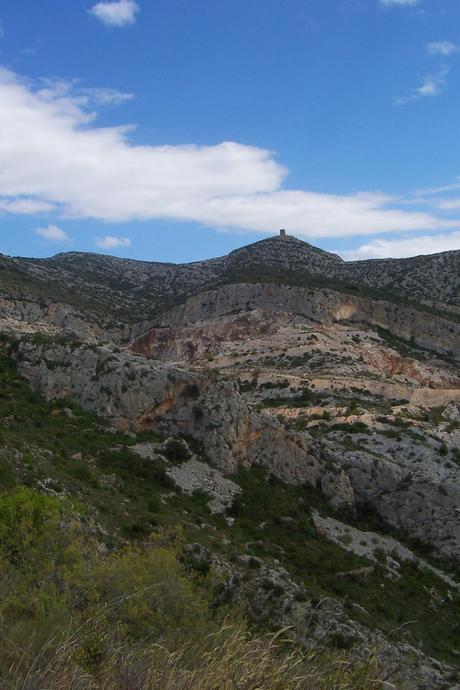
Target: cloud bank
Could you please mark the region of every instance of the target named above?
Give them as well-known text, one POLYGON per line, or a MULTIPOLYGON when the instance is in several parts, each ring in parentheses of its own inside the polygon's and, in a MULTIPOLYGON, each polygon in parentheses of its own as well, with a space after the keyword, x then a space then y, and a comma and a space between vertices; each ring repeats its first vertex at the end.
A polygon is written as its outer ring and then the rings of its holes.
POLYGON ((435 214, 400 206, 398 200, 380 193, 363 193, 336 195, 284 188, 287 172, 269 150, 227 141, 214 146, 138 146, 129 142, 130 127, 96 127, 96 113, 91 108, 102 102, 123 100, 123 95, 108 95, 96 97, 69 87, 69 82, 32 85, 7 69, 0 69, 0 211, 12 213, 48 212, 59 218, 81 219, 89 218, 107 222, 162 219, 197 222, 211 227, 233 231, 276 232, 281 226, 304 238, 338 237, 418 230, 436 231, 460 225, 435 214))

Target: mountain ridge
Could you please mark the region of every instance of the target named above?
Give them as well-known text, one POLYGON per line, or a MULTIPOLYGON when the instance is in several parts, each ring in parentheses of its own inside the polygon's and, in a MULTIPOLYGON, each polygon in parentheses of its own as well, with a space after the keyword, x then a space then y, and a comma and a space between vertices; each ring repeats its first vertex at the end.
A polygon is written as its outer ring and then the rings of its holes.
MULTIPOLYGON (((98 252, 91 252, 73 251, 61 252, 42 259, 35 259, 41 261, 49 261, 68 258, 85 256, 109 258, 117 259, 121 261, 141 263, 146 264, 180 266, 198 264, 209 262, 217 261, 239 253, 243 250, 270 242, 274 241, 291 242, 293 241, 316 251, 336 258, 341 262, 348 264, 361 264, 364 262, 373 262, 378 263, 390 261, 399 262, 408 261, 425 257, 431 258, 443 255, 454 255, 459 254, 460 250, 448 250, 426 254, 415 254, 409 257, 392 257, 392 256, 377 258, 349 259, 345 259, 335 252, 330 252, 298 238, 294 236, 288 235, 283 238, 277 235, 275 235, 238 247, 223 255, 206 259, 199 259, 187 262, 160 261, 122 257, 116 257, 110 254, 105 254, 98 252)), ((5 255, 0 253, 0 255, 6 258, 25 259, 34 259, 34 257, 14 256, 5 255)))
POLYGON ((391 292, 416 300, 424 300, 460 306, 460 250, 400 259, 373 259, 354 261, 345 261, 340 257, 291 236, 284 237, 274 236, 237 249, 224 256, 188 263, 154 262, 121 258, 101 254, 78 252, 60 253, 47 259, 0 258, 0 267, 10 267, 40 279, 53 280, 63 271, 62 278, 83 278, 89 283, 113 283, 112 287, 125 290, 146 288, 154 295, 178 295, 212 286, 214 282, 224 280, 229 274, 257 267, 302 274, 391 292), (116 286, 121 279, 125 284, 116 286))

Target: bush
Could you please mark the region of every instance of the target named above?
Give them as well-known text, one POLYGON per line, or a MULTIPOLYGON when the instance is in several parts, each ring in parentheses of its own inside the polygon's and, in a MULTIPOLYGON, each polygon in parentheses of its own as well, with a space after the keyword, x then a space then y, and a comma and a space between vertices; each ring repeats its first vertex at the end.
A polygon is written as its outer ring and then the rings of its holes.
POLYGON ((20 488, 0 497, 0 615, 4 628, 3 632, 12 647, 27 643, 32 652, 38 650, 52 632, 60 629, 70 614, 69 605, 71 583, 81 575, 85 560, 94 545, 90 537, 83 538, 80 521, 69 502, 42 495, 28 488, 20 488))
MULTIPOLYGON (((104 558, 99 556, 96 543, 81 517, 69 502, 42 495, 30 489, 21 488, 0 498, 0 619, 3 625, 2 649, 11 655, 7 665, 14 664, 25 649, 29 655, 38 654, 47 638, 78 634, 79 659, 85 669, 92 672, 106 660, 107 648, 112 645, 154 642, 179 644, 196 636, 205 637, 216 628, 211 620, 205 591, 200 592, 177 559, 179 539, 175 532, 158 534, 143 546, 126 546, 104 558)), ((0 687, 9 687, 2 683, 0 670, 0 687)))
POLYGON ((162 450, 164 456, 171 462, 177 464, 184 462, 189 459, 191 454, 187 444, 184 440, 180 439, 170 438, 164 444, 162 450))

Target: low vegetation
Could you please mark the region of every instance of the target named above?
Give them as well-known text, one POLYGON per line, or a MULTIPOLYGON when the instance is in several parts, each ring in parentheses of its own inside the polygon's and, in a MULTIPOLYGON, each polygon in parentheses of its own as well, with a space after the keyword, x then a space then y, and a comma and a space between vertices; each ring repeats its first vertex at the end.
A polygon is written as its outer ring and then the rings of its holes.
POLYGON ((182 540, 181 531, 158 531, 142 543, 126 543, 110 553, 101 552, 98 542, 85 520, 85 514, 73 502, 43 495, 29 488, 19 488, 0 496, 0 612, 2 643, 0 666, 0 686, 12 690, 45 687, 49 690, 183 689, 254 688, 305 690, 368 690, 379 687, 374 663, 346 654, 321 651, 305 653, 290 642, 287 635, 256 636, 249 631, 241 613, 236 610, 231 612, 232 623, 226 622, 226 609, 217 611, 211 607, 212 575, 190 575, 178 556, 182 540))

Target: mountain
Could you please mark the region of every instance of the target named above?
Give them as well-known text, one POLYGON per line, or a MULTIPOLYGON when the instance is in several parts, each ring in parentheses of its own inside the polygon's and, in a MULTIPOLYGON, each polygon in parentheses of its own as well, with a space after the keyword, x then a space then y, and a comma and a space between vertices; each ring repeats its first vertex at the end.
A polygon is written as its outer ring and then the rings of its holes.
POLYGON ((9 478, 4 491, 25 483, 44 495, 77 500, 96 539, 103 564, 124 540, 141 546, 149 533, 179 527, 184 535, 180 561, 212 588, 211 611, 221 611, 230 605, 261 630, 291 626, 301 647, 353 650, 355 660, 375 649, 380 677, 402 690, 451 689, 459 671, 460 628, 460 251, 421 257, 349 262, 290 236, 265 239, 216 259, 188 264, 151 263, 91 254, 69 253, 42 260, 0 256, 1 375, 5 392, 0 397, 0 470, 9 478))
POLYGON ((266 239, 234 251, 225 257, 186 264, 176 264, 138 261, 93 254, 69 252, 44 260, 0 257, 0 268, 3 272, 2 284, 10 284, 18 295, 27 296, 27 288, 51 299, 65 299, 74 306, 107 306, 114 315, 120 314, 131 319, 150 315, 187 295, 227 282, 234 282, 242 278, 254 281, 262 270, 264 281, 289 283, 302 281, 306 284, 319 281, 325 284, 365 289, 371 288, 394 298, 404 297, 415 303, 422 302, 460 307, 460 250, 409 259, 397 259, 345 262, 336 255, 321 250, 293 237, 287 236, 266 239))
POLYGON ((369 287, 395 294, 404 295, 413 300, 425 300, 460 306, 460 250, 405 259, 391 259, 345 262, 338 256, 317 248, 292 236, 276 236, 236 250, 221 258, 187 264, 173 264, 135 261, 97 255, 72 253, 62 254, 45 261, 47 268, 52 270, 58 268, 83 275, 90 280, 95 279, 111 285, 113 280, 121 279, 126 289, 143 287, 159 295, 188 293, 208 287, 219 281, 231 280, 233 275, 241 271, 261 269, 275 271, 274 279, 283 271, 303 275, 304 279, 315 278, 369 287))

